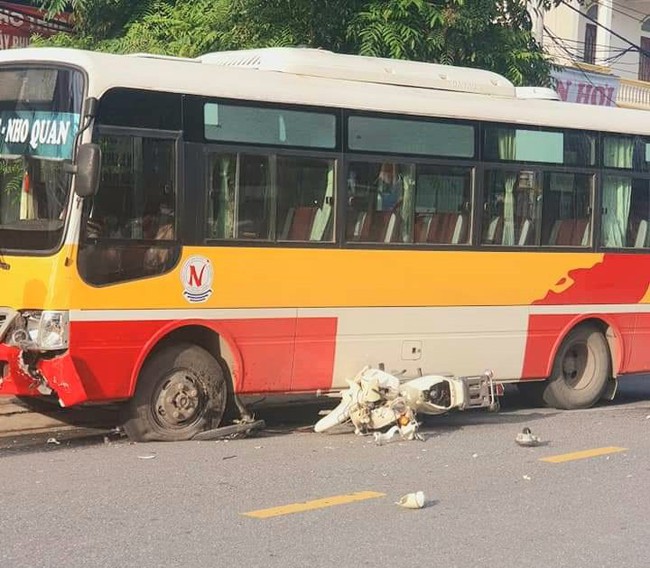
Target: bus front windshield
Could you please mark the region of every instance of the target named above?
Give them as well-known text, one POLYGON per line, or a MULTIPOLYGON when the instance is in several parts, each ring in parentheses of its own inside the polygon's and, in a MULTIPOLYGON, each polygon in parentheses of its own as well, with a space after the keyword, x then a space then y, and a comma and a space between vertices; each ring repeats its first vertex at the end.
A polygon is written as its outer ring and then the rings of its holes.
POLYGON ((83 93, 83 77, 80 72, 68 69, 30 67, 0 68, 0 248, 3 253, 26 251, 48 251, 57 247, 61 241, 65 224, 71 177, 63 168, 72 156, 75 135, 78 129, 83 93))

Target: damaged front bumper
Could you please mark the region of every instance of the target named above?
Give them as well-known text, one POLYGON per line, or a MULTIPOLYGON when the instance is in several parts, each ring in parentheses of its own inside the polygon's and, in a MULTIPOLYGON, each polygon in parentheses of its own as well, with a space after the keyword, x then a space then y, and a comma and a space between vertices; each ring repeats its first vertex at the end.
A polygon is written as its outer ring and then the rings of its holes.
POLYGON ((68 351, 58 354, 49 353, 45 354, 33 351, 24 350, 19 347, 0 343, 0 395, 25 396, 40 396, 46 394, 53 394, 57 396, 62 406, 71 406, 88 400, 87 394, 73 360, 68 351))

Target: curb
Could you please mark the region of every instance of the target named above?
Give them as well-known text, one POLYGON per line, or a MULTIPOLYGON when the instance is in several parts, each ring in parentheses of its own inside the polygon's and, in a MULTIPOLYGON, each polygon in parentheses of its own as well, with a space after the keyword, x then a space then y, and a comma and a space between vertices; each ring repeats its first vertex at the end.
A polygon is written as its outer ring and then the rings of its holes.
POLYGON ((29 433, 51 429, 70 428, 69 424, 50 415, 40 413, 32 411, 18 403, 14 397, 2 397, 0 400, 0 438, 11 436, 18 434, 29 433))

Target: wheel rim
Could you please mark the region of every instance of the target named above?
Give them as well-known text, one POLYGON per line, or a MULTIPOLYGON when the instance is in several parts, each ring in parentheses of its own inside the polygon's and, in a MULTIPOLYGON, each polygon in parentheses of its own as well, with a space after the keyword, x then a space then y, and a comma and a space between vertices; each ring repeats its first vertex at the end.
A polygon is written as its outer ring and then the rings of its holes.
POLYGON ((595 358, 587 342, 581 342, 570 345, 563 355, 562 362, 562 371, 565 382, 568 386, 575 390, 581 390, 587 388, 594 378, 595 370, 595 358))
POLYGON ((192 373, 184 369, 171 371, 162 382, 154 398, 153 415, 159 426, 165 429, 179 430, 194 425, 203 417, 207 404, 207 397, 202 382, 192 373))

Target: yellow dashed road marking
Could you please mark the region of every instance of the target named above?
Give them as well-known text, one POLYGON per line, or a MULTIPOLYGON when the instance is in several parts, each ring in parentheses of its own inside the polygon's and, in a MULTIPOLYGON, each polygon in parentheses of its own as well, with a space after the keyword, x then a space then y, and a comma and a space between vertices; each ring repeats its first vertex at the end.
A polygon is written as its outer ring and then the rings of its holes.
POLYGON ((552 463, 560 463, 605 455, 624 451, 628 448, 616 447, 602 447, 604 448, 599 448, 558 455, 539 459, 542 461, 552 463))
POLYGON ((370 491, 364 491, 345 495, 334 496, 305 502, 291 504, 265 509, 242 513, 243 515, 261 519, 307 511, 335 506, 375 498, 384 497, 386 494, 370 491))

